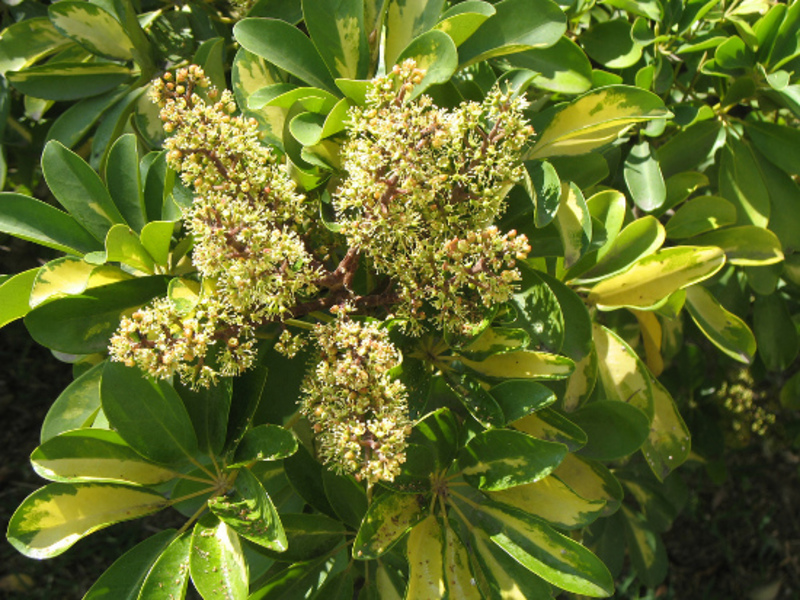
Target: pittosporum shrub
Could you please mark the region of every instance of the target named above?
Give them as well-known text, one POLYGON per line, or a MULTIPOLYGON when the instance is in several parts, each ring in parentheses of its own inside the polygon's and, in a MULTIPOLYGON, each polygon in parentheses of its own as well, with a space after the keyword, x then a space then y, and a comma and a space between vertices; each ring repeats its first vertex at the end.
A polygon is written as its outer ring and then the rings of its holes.
MULTIPOLYGON (((74 366, 75 381, 53 402, 30 462, 49 483, 24 500, 8 524, 8 540, 33 559, 57 556, 86 535, 114 523, 173 508, 187 518, 180 529, 159 532, 120 557, 84 597, 183 598, 190 580, 203 598, 549 598, 562 593, 609 597, 626 555, 643 584, 657 585, 667 574, 662 538, 679 510, 685 490, 674 470, 691 455, 690 432, 674 399, 714 395, 704 378, 702 347, 718 347, 721 359, 784 372, 797 358, 798 209, 800 3, 657 0, 623 2, 327 0, 157 6, 145 3, 65 0, 47 7, 29 1, 8 8, 0 49, 4 149, 0 231, 64 253, 43 266, 0 279, 0 325, 22 317, 32 337, 74 366), (41 173, 51 195, 34 200, 41 173)), ((798 377, 792 377, 781 394, 786 406, 797 406, 798 377)))

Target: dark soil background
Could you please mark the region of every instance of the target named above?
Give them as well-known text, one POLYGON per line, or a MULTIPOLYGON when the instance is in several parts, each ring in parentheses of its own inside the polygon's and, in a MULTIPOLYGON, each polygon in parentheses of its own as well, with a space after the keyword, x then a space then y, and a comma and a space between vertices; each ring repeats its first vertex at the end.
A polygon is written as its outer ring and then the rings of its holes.
MULTIPOLYGON (((713 483, 703 467, 681 469, 691 491, 688 505, 665 538, 671 570, 665 583, 656 589, 637 589, 628 575, 620 579, 617 598, 648 600, 800 600, 800 457, 792 440, 754 437, 747 446, 725 455, 726 479, 720 484, 713 483)), ((39 428, 51 403, 71 380, 71 367, 56 360, 49 351, 31 341, 22 323, 15 322, 0 330, 0 442, 4 458, 0 463, 0 520, 4 532, 11 515, 23 499, 44 483, 32 470, 27 459, 39 440, 39 428)), ((125 551, 166 524, 171 515, 117 525, 89 536, 59 557, 45 561, 30 560, 19 554, 4 540, 0 541, 0 598, 35 600, 79 600, 103 570, 125 551)), ((31 245, 0 237, 0 273, 13 273, 38 265, 40 260, 31 245)))

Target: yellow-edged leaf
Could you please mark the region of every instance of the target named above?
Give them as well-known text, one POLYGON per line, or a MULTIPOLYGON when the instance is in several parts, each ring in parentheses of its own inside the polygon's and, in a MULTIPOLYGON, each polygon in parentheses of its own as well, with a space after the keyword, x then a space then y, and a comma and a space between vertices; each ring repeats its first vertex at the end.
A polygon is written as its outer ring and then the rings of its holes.
POLYGON ((87 289, 90 277, 96 267, 77 257, 66 256, 51 261, 40 268, 34 280, 29 301, 32 308, 51 298, 80 294, 87 289))
POLYGON ((407 543, 407 557, 409 565, 409 574, 408 585, 405 596, 406 600, 415 600, 425 598, 443 598, 445 590, 445 577, 443 559, 443 550, 444 542, 442 530, 437 519, 434 515, 430 515, 410 531, 407 543))
POLYGON ((634 310, 633 313, 636 317, 640 326, 640 332, 645 351, 646 364, 650 371, 657 377, 663 372, 664 366, 664 362, 661 352, 662 329, 660 322, 654 313, 649 311, 638 311, 634 310))
POLYGON ((653 472, 659 480, 663 481, 670 472, 682 464, 688 457, 691 451, 691 440, 689 431, 675 404, 674 400, 664 386, 654 377, 651 382, 652 386, 655 412, 649 436, 642 447, 642 452, 653 472))
POLYGON ((460 359, 464 365, 485 376, 495 378, 540 379, 561 379, 570 375, 574 368, 574 362, 565 357, 548 353, 524 350, 494 355, 479 362, 469 360, 465 358, 460 359))

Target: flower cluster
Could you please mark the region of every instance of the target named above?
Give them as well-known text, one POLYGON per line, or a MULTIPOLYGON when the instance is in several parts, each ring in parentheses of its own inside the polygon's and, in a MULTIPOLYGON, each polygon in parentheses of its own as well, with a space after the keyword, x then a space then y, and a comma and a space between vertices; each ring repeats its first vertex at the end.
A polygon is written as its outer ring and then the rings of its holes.
POLYGON ((508 299, 519 276, 513 261, 525 258, 530 249, 524 235, 501 235, 491 224, 503 210, 505 194, 522 175, 520 153, 533 131, 523 118, 524 100, 493 90, 481 104, 468 102, 451 111, 436 107, 428 96, 413 97, 413 89, 423 75, 409 60, 385 77, 375 80, 368 93, 365 107, 352 110, 348 129, 350 138, 341 152, 347 176, 333 198, 339 222, 349 245, 364 251, 379 272, 387 274, 396 282, 402 300, 395 313, 409 320, 414 330, 421 330, 426 303, 432 307, 436 326, 450 331, 464 331, 480 320, 485 308, 508 299))
POLYGON ((183 182, 194 189, 194 200, 183 216, 194 241, 192 262, 207 288, 213 289, 197 314, 186 315, 178 312, 169 300, 160 300, 123 321, 111 343, 112 359, 136 365, 155 377, 166 378, 177 372, 190 385, 207 385, 217 377, 237 374, 252 365, 253 327, 259 323, 284 319, 299 300, 315 295, 323 269, 306 248, 305 237, 312 225, 313 210, 296 188, 284 165, 279 164, 270 148, 260 143, 255 120, 233 115, 237 108, 229 91, 217 93, 199 67, 190 66, 153 83, 153 97, 160 105, 165 131, 172 134, 165 142, 168 164, 179 173, 183 182), (214 361, 205 360, 210 347, 215 349, 214 361))
POLYGON ((343 315, 330 324, 317 326, 314 333, 320 352, 319 361, 304 381, 302 410, 310 420, 318 437, 320 457, 337 471, 351 473, 358 479, 373 483, 380 480, 393 481, 405 460, 406 439, 412 427, 407 414, 407 393, 404 385, 390 375, 390 370, 401 362, 400 354, 378 323, 357 321, 343 315))
POLYGON ((170 298, 157 299, 150 306, 137 310, 129 317, 124 317, 110 343, 111 357, 131 367, 135 365, 155 377, 166 378, 177 373, 185 383, 197 386, 207 386, 216 382, 218 376, 235 376, 252 366, 255 357, 253 332, 234 311, 227 311, 211 297, 202 297, 194 308, 186 312, 180 311, 170 298))

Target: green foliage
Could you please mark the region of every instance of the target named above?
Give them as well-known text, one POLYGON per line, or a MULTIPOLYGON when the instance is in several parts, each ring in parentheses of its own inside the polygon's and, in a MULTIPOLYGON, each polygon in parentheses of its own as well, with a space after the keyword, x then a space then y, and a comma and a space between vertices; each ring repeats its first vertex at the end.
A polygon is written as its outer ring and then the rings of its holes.
MULTIPOLYGON (((34 339, 74 365, 75 378, 49 410, 31 464, 49 483, 25 499, 9 523, 7 538, 24 555, 49 559, 100 528, 172 507, 188 518, 180 531, 161 531, 120 557, 84 597, 184 598, 190 582, 203 598, 549 598, 562 592, 607 598, 627 555, 642 584, 654 586, 667 576, 662 538, 681 508, 683 494, 676 468, 692 457, 702 462, 716 451, 701 433, 692 447, 689 424, 703 423, 695 398, 707 395, 702 349, 717 349, 721 366, 740 363, 777 374, 791 370, 800 348, 797 330, 800 81, 799 2, 608 1, 604 2, 365 0, 158 5, 65 0, 48 7, 31 2, 8 6, 0 46, 0 232, 64 253, 39 268, 0 278, 0 326, 21 318, 34 339)), ((793 376, 780 393, 783 405, 797 407, 798 378, 793 376)))

